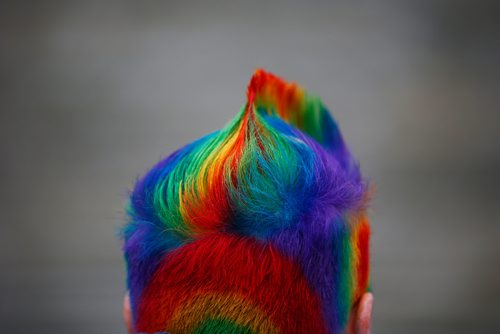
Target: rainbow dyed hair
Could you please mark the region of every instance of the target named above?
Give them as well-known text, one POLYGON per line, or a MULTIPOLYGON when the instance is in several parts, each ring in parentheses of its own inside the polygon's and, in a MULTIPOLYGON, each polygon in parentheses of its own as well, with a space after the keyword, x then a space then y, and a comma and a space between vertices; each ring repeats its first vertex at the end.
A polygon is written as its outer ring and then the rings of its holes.
POLYGON ((335 122, 320 100, 307 94, 301 87, 258 69, 250 81, 247 92, 247 102, 237 116, 224 128, 199 139, 178 150, 152 168, 134 187, 128 209, 129 221, 124 230, 124 249, 128 271, 128 282, 135 330, 139 332, 206 333, 340 333, 346 328, 351 310, 369 287, 369 225, 366 214, 368 188, 360 173, 359 167, 350 154, 335 122))

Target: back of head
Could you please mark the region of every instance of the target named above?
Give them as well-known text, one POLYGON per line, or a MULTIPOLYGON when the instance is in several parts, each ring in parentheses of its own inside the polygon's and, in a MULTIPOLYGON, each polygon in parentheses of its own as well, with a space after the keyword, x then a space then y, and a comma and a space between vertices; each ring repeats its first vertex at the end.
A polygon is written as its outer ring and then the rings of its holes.
POLYGON ((128 211, 130 219, 124 230, 124 249, 128 270, 128 282, 135 330, 139 332, 202 333, 340 333, 346 328, 350 310, 369 286, 369 225, 366 215, 367 185, 343 141, 337 125, 319 99, 312 97, 294 83, 287 83, 273 75, 258 69, 252 78, 247 90, 247 103, 235 118, 225 127, 178 150, 152 168, 136 185, 131 195, 128 211))

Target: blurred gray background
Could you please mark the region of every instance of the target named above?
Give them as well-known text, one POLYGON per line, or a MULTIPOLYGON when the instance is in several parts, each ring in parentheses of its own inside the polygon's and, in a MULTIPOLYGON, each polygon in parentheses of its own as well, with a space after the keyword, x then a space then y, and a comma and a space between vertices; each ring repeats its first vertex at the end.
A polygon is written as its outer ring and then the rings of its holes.
POLYGON ((353 1, 337 2, 295 1, 281 2, 231 1, 224 2, 115 1, 1 1, 0 10, 0 333, 124 333, 121 316, 125 271, 116 231, 123 221, 123 210, 128 190, 139 175, 176 148, 224 125, 244 103, 246 85, 254 69, 261 66, 301 85, 323 98, 338 120, 349 144, 378 189, 372 209, 373 239, 373 286, 376 297, 373 333, 500 333, 500 3, 477 1, 353 1))

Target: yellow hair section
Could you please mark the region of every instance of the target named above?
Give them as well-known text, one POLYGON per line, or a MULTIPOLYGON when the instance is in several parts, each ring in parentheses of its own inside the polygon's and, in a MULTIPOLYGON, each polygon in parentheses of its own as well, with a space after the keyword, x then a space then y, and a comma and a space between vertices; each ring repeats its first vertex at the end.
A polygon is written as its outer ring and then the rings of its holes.
POLYGON ((249 328, 253 333, 260 334, 278 334, 279 331, 264 313, 258 307, 242 296, 231 294, 209 293, 211 294, 201 294, 180 305, 170 321, 166 329, 169 333, 174 334, 192 333, 201 325, 204 320, 212 318, 221 318, 239 325, 249 328))

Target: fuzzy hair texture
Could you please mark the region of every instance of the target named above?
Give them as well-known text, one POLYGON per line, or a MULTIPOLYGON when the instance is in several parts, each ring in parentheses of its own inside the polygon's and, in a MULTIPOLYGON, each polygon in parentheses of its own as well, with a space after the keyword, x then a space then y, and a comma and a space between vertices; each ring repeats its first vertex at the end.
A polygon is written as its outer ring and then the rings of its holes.
POLYGON ((128 274, 128 283, 135 329, 139 332, 204 333, 341 333, 346 327, 352 307, 369 287, 369 249, 370 229, 367 217, 368 186, 344 142, 337 125, 320 100, 307 94, 301 87, 261 70, 256 70, 247 89, 247 103, 233 120, 223 128, 183 147, 161 161, 136 183, 127 208, 129 220, 123 230, 124 248, 128 274))

